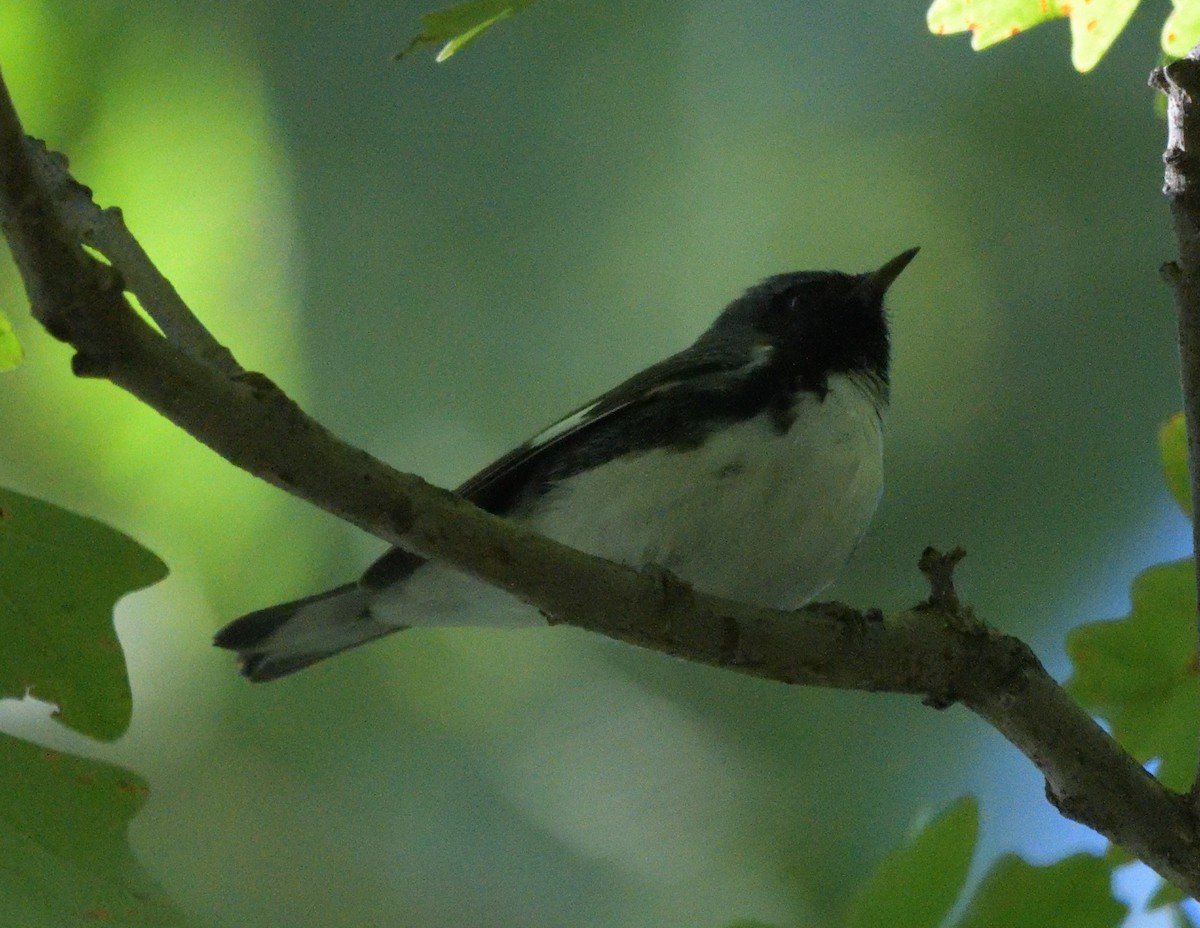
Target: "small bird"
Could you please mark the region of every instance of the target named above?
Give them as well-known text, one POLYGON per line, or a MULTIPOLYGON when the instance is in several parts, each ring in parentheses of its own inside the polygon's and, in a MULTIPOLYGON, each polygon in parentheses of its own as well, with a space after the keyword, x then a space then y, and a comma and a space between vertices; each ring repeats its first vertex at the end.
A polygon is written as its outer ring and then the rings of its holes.
MULTIPOLYGON (((883 295, 919 251, 913 247, 868 273, 794 272, 769 277, 729 304, 693 345, 634 376, 551 425, 462 484, 456 492, 483 509, 512 519, 578 550, 633 566, 657 565, 706 593, 778 609, 798 609, 827 586, 857 547, 883 492, 882 417, 888 404, 890 343, 883 295)), ((240 617, 216 633, 215 645, 238 652, 243 675, 254 681, 275 680, 349 648, 413 626, 513 626, 545 623, 535 608, 450 567, 395 547, 370 566, 357 582, 240 617)))

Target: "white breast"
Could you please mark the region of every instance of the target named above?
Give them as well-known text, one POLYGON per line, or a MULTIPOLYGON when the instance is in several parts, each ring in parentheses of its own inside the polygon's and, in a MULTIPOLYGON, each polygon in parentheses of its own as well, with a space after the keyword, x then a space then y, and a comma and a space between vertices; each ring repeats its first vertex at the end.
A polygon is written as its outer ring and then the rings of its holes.
POLYGON ((527 523, 552 538, 605 558, 636 565, 658 563, 705 592, 779 608, 794 608, 809 600, 828 584, 856 547, 877 505, 882 489, 882 445, 880 421, 873 403, 855 382, 835 375, 823 401, 808 393, 798 400, 794 425, 781 436, 767 415, 728 428, 709 438, 702 447, 684 452, 654 451, 615 461, 573 478, 547 498, 527 523))

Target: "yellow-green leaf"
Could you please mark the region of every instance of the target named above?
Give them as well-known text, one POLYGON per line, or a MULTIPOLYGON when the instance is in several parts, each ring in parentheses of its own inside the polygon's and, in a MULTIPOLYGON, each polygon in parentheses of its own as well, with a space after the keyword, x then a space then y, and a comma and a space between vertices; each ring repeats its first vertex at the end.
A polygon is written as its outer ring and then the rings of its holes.
POLYGON ((12 328, 10 321, 4 313, 0 311, 0 372, 11 370, 19 366, 23 359, 23 350, 12 328))
POLYGON ((1192 514, 1190 483, 1187 459, 1187 441, 1185 421, 1182 413, 1176 413, 1160 429, 1158 438, 1160 454, 1168 487, 1185 514, 1190 518, 1192 514))
POLYGON ((1083 0, 1071 5, 1069 14, 1072 40, 1072 63, 1079 72, 1086 72, 1094 68, 1127 24, 1140 0, 1083 0))
POLYGON ((419 46, 427 44, 442 44, 435 61, 443 62, 476 39, 495 24, 523 10, 536 0, 468 0, 463 3, 441 10, 421 14, 423 29, 397 57, 405 56, 419 46))
POLYGON ((968 31, 972 33, 972 47, 979 51, 1051 19, 1069 17, 1072 41, 1072 63, 1081 73, 1092 69, 1124 28, 1139 0, 934 0, 926 14, 930 30, 938 35, 968 31))
POLYGON ((1174 8, 1164 24, 1161 41, 1164 52, 1176 58, 1184 57, 1200 40, 1200 0, 1174 0, 1174 8))

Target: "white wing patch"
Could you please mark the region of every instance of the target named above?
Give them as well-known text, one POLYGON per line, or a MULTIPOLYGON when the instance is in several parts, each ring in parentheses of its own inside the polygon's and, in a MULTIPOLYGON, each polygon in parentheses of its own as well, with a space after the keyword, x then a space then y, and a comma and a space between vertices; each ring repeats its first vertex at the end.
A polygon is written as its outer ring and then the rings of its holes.
POLYGON ((750 359, 743 365, 736 369, 720 371, 713 375, 699 378, 693 377, 674 380, 666 382, 655 387, 647 392, 647 396, 657 395, 674 389, 683 385, 695 385, 715 382, 716 378, 727 379, 744 378, 768 364, 775 352, 775 348, 767 343, 761 343, 753 346, 750 353, 750 359))
POLYGON ((573 431, 588 421, 599 404, 598 400, 561 419, 538 434, 528 442, 529 449, 533 450, 553 442, 557 439, 573 431))
MULTIPOLYGON (((533 451, 550 444, 581 427, 592 419, 602 400, 597 400, 558 421, 533 437, 527 444, 528 450, 533 451)), ((743 366, 734 370, 720 372, 719 377, 745 377, 770 363, 775 351, 774 347, 768 343, 758 343, 751 349, 750 358, 743 366)), ((677 388, 682 385, 694 383, 694 379, 685 377, 660 384, 645 392, 643 398, 658 395, 677 388)), ((621 404, 606 411, 605 416, 615 412, 627 404, 621 404)))
POLYGON ((774 346, 768 343, 760 343, 753 346, 749 362, 738 370, 737 373, 743 376, 759 369, 769 363, 775 352, 774 346))

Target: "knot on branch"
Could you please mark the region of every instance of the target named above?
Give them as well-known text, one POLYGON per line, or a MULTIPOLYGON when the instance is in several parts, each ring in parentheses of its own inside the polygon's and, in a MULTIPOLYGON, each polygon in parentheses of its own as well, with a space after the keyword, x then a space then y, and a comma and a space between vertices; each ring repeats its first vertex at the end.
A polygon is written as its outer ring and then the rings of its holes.
POLYGON ((1149 84, 1167 96, 1167 144, 1163 157, 1165 167, 1163 192, 1173 200, 1194 203, 1200 199, 1200 124, 1195 111, 1197 101, 1200 101, 1200 61, 1193 57, 1197 53, 1195 49, 1189 56, 1156 69, 1150 75, 1149 84))
POLYGON ((1183 103, 1191 103, 1196 96, 1200 96, 1200 62, 1192 56, 1196 53, 1194 48, 1190 55, 1154 69, 1149 76, 1149 86, 1171 97, 1178 95, 1183 103))
MULTIPOLYGON (((659 564, 648 564, 641 568, 641 573, 652 581, 647 591, 652 598, 653 610, 658 619, 658 632, 672 641, 676 640, 678 631, 675 627, 675 618, 680 614, 689 612, 694 599, 693 589, 690 585, 659 564)), ((728 624, 722 622, 722 640, 728 640, 731 636, 736 637, 737 633, 729 631, 728 624)))
POLYGON ((930 546, 924 550, 917 565, 930 584, 930 596, 920 607, 928 609, 934 609, 949 615, 958 616, 962 610, 962 606, 954 586, 953 573, 956 566, 967 555, 964 548, 957 546, 948 553, 943 553, 930 546))
POLYGON ((66 202, 76 197, 91 202, 94 195, 91 188, 75 179, 70 173, 70 165, 68 157, 63 153, 50 149, 43 140, 30 136, 25 136, 25 143, 33 173, 39 185, 54 201, 66 202))

